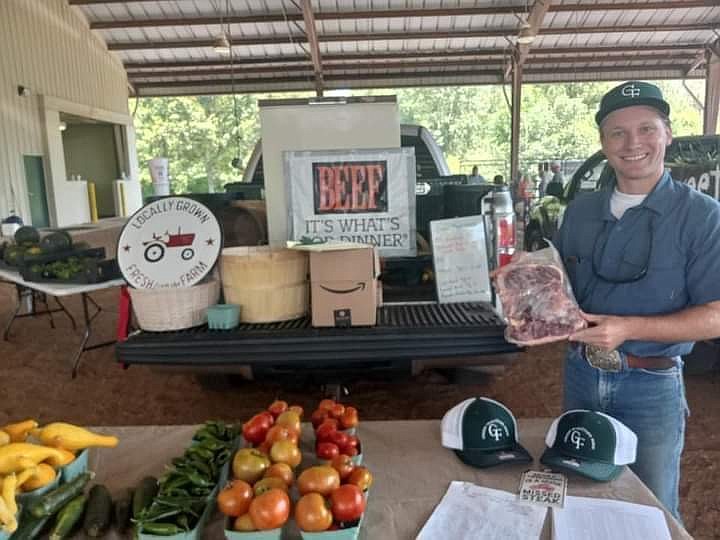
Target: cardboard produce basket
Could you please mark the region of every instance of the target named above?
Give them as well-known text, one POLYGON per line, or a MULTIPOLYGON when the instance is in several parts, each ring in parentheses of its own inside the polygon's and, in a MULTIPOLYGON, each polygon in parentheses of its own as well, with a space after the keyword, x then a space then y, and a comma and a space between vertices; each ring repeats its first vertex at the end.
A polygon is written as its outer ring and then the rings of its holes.
POLYGON ((221 271, 224 295, 227 303, 241 305, 240 316, 242 322, 263 323, 289 320, 305 316, 309 308, 308 260, 306 253, 287 249, 275 249, 268 246, 258 247, 236 247, 223 249, 221 256, 221 271))

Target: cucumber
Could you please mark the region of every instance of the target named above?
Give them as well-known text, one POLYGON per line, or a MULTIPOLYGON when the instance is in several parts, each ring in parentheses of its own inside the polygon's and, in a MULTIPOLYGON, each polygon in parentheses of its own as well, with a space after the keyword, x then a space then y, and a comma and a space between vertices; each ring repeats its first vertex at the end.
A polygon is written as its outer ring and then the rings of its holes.
POLYGON ((87 535, 93 538, 102 536, 110 525, 112 512, 112 501, 111 496, 107 488, 104 485, 98 484, 92 487, 89 493, 87 507, 83 523, 83 528, 87 535))
POLYGON ((129 528, 132 515, 133 490, 127 490, 122 497, 115 501, 114 506, 115 524, 119 532, 124 532, 129 528))
POLYGON ((139 484, 136 488, 133 495, 132 514, 134 519, 138 519, 140 512, 151 504, 158 490, 158 482, 156 477, 148 476, 141 480, 139 484))
POLYGON ((33 540, 39 536, 49 521, 52 516, 47 516, 37 517, 29 513, 21 516, 18 529, 10 536, 11 540, 33 540))
POLYGON ((32 503, 29 508, 30 513, 36 517, 50 516, 56 512, 71 500, 83 492, 85 486, 95 474, 91 472, 87 472, 80 475, 68 483, 44 495, 32 503))
POLYGON ((74 526, 79 522, 83 514, 87 497, 81 494, 73 499, 63 507, 57 515, 55 524, 49 536, 49 540, 62 540, 68 537, 72 531, 74 526))

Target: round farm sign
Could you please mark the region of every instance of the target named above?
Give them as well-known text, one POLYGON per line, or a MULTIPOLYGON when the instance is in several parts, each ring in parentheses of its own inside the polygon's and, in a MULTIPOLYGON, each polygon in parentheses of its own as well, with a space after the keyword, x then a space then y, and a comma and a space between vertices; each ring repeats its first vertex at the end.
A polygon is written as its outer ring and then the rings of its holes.
POLYGON ((133 215, 123 229, 118 242, 117 253, 118 263, 123 276, 130 285, 137 288, 174 288, 187 287, 197 283, 211 271, 219 255, 222 245, 222 235, 220 225, 211 211, 201 203, 184 197, 167 197, 147 204, 133 215))

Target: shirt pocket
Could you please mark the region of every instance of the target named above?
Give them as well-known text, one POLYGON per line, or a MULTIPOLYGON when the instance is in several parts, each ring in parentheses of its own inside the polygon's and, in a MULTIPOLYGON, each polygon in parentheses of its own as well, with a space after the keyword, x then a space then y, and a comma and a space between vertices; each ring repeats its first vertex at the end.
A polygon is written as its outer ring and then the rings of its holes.
POLYGON ((639 272, 643 269, 644 265, 648 265, 647 274, 636 282, 626 284, 626 290, 628 299, 634 302, 634 306, 638 314, 660 314, 676 310, 685 306, 688 300, 685 282, 685 268, 682 262, 667 254, 665 258, 653 260, 648 264, 646 260, 640 260, 637 254, 628 253, 623 256, 623 263, 634 268, 639 272))

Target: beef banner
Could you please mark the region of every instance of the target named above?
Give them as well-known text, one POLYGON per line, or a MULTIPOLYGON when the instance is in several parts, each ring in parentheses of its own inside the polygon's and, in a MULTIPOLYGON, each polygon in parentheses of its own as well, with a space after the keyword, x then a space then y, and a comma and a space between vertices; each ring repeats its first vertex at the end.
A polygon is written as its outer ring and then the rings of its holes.
POLYGON ((289 217, 289 240, 298 240, 354 242, 376 246, 383 257, 413 256, 416 252, 415 227, 415 157, 413 148, 394 148, 366 150, 291 151, 284 152, 286 189, 289 217))

